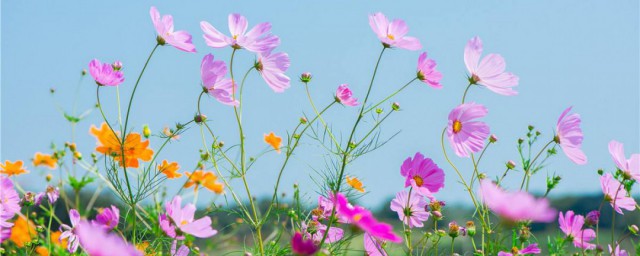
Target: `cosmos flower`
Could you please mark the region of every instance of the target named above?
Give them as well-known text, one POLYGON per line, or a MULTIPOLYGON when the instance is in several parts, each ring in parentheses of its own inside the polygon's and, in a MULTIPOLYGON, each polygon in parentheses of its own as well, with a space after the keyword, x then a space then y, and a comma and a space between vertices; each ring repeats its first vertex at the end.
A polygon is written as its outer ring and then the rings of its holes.
POLYGON ((268 134, 264 134, 264 139, 265 143, 269 144, 277 153, 281 153, 281 146, 282 138, 278 136, 275 135, 274 132, 272 132, 267 135, 268 134))
POLYGON ((363 184, 357 177, 354 177, 346 176, 346 183, 352 187, 354 189, 362 193, 366 192, 365 191, 363 184))
POLYGON ((619 244, 616 244, 615 248, 614 248, 610 245, 608 245, 609 251, 611 256, 629 256, 628 252, 626 250, 622 249, 621 249, 619 244))
POLYGON ((196 52, 195 47, 192 42, 192 36, 188 32, 184 31, 174 31, 173 19, 172 15, 165 15, 161 17, 159 12, 156 7, 152 6, 150 9, 150 15, 154 26, 158 35, 158 42, 161 46, 167 43, 171 45, 180 50, 187 52, 196 52))
POLYGON ((184 188, 188 188, 195 185, 194 189, 197 190, 200 185, 218 194, 224 193, 224 184, 217 182, 217 177, 214 173, 210 172, 206 172, 202 170, 197 170, 193 173, 185 172, 185 176, 187 176, 189 180, 185 183, 184 188))
POLYGON ((624 151, 624 145, 618 141, 612 140, 609 144, 609 151, 618 169, 619 169, 625 173, 625 175, 634 179, 638 182, 640 182, 640 154, 632 154, 630 159, 626 159, 624 151))
POLYGON ((106 123, 102 123, 100 129, 93 125, 91 126, 90 133, 96 137, 97 141, 96 151, 105 155, 112 156, 114 160, 118 161, 120 166, 126 165, 126 167, 139 168, 139 160, 146 161, 150 161, 153 155, 153 150, 149 148, 149 140, 142 141, 140 133, 132 132, 127 135, 124 145, 125 160, 121 159, 122 151, 119 133, 115 133, 108 127, 106 123))
POLYGON ((68 243, 67 250, 72 253, 76 252, 79 244, 78 235, 77 237, 76 227, 81 220, 79 212, 75 209, 70 209, 69 214, 70 221, 71 226, 65 224, 61 224, 60 229, 63 231, 59 239, 68 239, 68 243))
POLYGON ((17 246, 21 248, 25 246, 27 242, 31 242, 33 239, 37 237, 36 227, 34 223, 23 216, 19 216, 15 221, 10 233, 11 233, 9 240, 13 242, 17 246))
POLYGON ((223 104, 233 106, 238 106, 239 104, 234 95, 235 91, 235 87, 232 80, 225 77, 227 70, 226 64, 222 61, 214 61, 214 57, 212 54, 208 54, 203 57, 201 64, 201 76, 203 87, 207 89, 208 94, 214 97, 218 101, 223 104))
POLYGON ((391 225, 377 221, 371 212, 360 206, 355 206, 351 205, 343 194, 337 193, 334 199, 336 205, 338 215, 348 219, 351 224, 356 226, 372 236, 382 240, 389 241, 396 243, 402 243, 402 238, 395 234, 391 225))
POLYGON ((348 84, 342 84, 337 88, 336 93, 336 101, 346 106, 355 106, 359 105, 359 102, 357 102, 357 99, 353 97, 352 93, 353 92, 349 89, 348 84))
POLYGON ((318 246, 315 245, 314 241, 310 239, 308 240, 304 239, 301 233, 300 232, 296 232, 292 238, 291 240, 291 244, 292 250, 295 255, 306 256, 310 256, 315 255, 315 253, 319 250, 318 246))
POLYGON ((584 223, 584 217, 580 215, 576 215, 573 211, 567 211, 565 214, 561 213, 559 215, 558 222, 560 228, 566 236, 571 239, 575 247, 580 248, 589 249, 593 249, 597 246, 595 244, 587 243, 596 237, 596 232, 592 229, 583 229, 584 223))
POLYGON ((409 29, 405 22, 400 19, 395 19, 390 22, 381 12, 369 15, 369 24, 374 33, 375 33, 385 47, 389 48, 396 47, 409 50, 418 50, 422 48, 422 46, 417 38, 405 36, 408 33, 409 29))
POLYGON ((412 190, 411 193, 405 191, 401 191, 397 193, 395 198, 391 202, 390 208, 398 214, 399 219, 411 228, 418 227, 423 227, 423 222, 427 220, 430 214, 424 209, 427 205, 422 196, 417 192, 412 190))
POLYGON ((435 60, 427 58, 427 52, 423 52, 419 57, 418 61, 417 70, 417 78, 428 85, 432 87, 440 90, 443 86, 439 83, 442 78, 442 74, 436 70, 436 64, 435 60))
POLYGON ((183 209, 181 206, 182 200, 181 196, 175 196, 171 202, 167 202, 165 205, 166 214, 161 214, 159 217, 160 227, 169 237, 180 240, 185 239, 184 234, 189 234, 199 238, 207 238, 216 235, 218 231, 211 228, 211 218, 208 216, 195 220, 194 216, 196 209, 195 205, 190 203, 186 204, 183 209))
POLYGON ((50 169, 55 169, 57 165, 57 159, 53 157, 53 156, 49 154, 45 154, 38 152, 34 155, 33 161, 32 161, 34 166, 46 166, 50 169))
POLYGON ((247 32, 248 22, 244 16, 235 13, 228 16, 229 30, 232 36, 227 36, 220 32, 208 22, 204 21, 200 23, 201 29, 205 32, 203 36, 207 45, 214 48, 220 48, 230 46, 236 49, 244 49, 256 53, 262 53, 269 52, 275 48, 281 43, 277 36, 270 34, 271 24, 267 22, 261 23, 257 25, 247 32))
POLYGON ((173 162, 169 163, 167 160, 163 160, 163 161, 157 168, 159 172, 161 172, 166 175, 167 178, 172 179, 181 177, 182 175, 181 173, 177 172, 180 168, 180 167, 177 162, 173 162))
POLYGON ((15 189, 12 181, 8 178, 0 175, 0 205, 2 205, 2 208, 7 219, 11 218, 17 213, 19 213, 21 208, 20 203, 20 197, 18 193, 15 189))
POLYGON ((9 213, 4 209, 4 205, 0 203, 0 244, 4 241, 10 238, 11 234, 11 228, 12 228, 14 224, 9 222, 9 220, 13 217, 14 213, 9 213))
POLYGON ((23 162, 20 160, 13 162, 6 160, 4 164, 0 163, 0 174, 4 174, 8 176, 8 177, 16 175, 16 176, 19 175, 23 174, 28 173, 30 172, 23 167, 23 162))
POLYGON ((601 187, 605 197, 605 200, 610 203, 617 213, 623 214, 622 209, 632 211, 635 209, 636 201, 631 197, 627 196, 627 193, 623 185, 617 180, 609 173, 605 173, 604 175, 600 177, 601 187))
POLYGON ((582 165, 587 164, 587 158, 581 149, 583 138, 583 134, 580 126, 581 122, 580 115, 575 113, 571 114, 567 113, 573 108, 569 106, 561 115, 558 120, 556 130, 556 135, 554 138, 555 142, 559 144, 563 151, 570 160, 577 164, 582 165))
POLYGON ((466 67, 470 74, 470 82, 473 84, 479 84, 496 93, 508 96, 517 95, 517 91, 512 88, 518 85, 519 79, 516 75, 505 71, 506 65, 505 61, 501 55, 497 54, 489 54, 481 60, 480 59, 483 49, 482 40, 476 36, 469 40, 464 51, 464 60, 466 67))
MULTIPOLYGON (((302 229, 305 233, 305 237, 309 237, 316 243, 320 243, 324 235, 327 231, 327 226, 319 222, 317 216, 313 216, 313 218, 308 224, 304 222, 301 225, 302 229)), ((332 243, 338 241, 343 238, 344 234, 344 230, 340 228, 335 227, 331 227, 325 239, 325 243, 332 243)))
POLYGON ((84 250, 88 255, 95 256, 121 255, 124 256, 141 256, 144 254, 137 250, 134 246, 129 244, 118 235, 109 233, 100 226, 91 223, 86 221, 82 221, 77 225, 76 230, 77 236, 84 250))
POLYGON ((509 221, 516 222, 521 221, 550 222, 555 218, 557 214, 555 210, 551 208, 547 199, 543 198, 537 199, 530 194, 522 191, 512 192, 505 191, 488 179, 480 180, 480 194, 483 202, 495 213, 499 216, 509 221))
POLYGON ((471 102, 462 104, 453 109, 449 114, 447 129, 447 136, 455 153, 460 157, 469 157, 471 153, 479 152, 484 147, 485 141, 489 136, 490 130, 489 126, 483 122, 473 120, 487 115, 488 110, 482 105, 471 102))
POLYGON ((119 210, 116 206, 112 205, 108 208, 103 208, 99 209, 96 218, 92 223, 93 224, 99 226, 105 227, 108 230, 112 230, 116 228, 119 222, 120 212, 119 210))
POLYGON ((99 86, 117 86, 124 82, 124 76, 123 72, 118 70, 114 70, 112 64, 108 63, 101 63, 98 59, 93 59, 89 64, 89 72, 95 81, 99 86))
POLYGON ((424 196, 426 196, 433 200, 432 194, 437 192, 444 187, 444 173, 430 158, 426 158, 419 152, 417 152, 412 160, 411 156, 405 160, 400 168, 401 175, 405 178, 405 187, 411 186, 419 193, 424 196))
POLYGON ((257 60, 254 66, 263 78, 267 84, 274 92, 279 93, 283 92, 290 87, 290 78, 284 74, 288 69, 290 65, 290 60, 288 54, 280 52, 276 53, 265 52, 263 53, 259 53, 257 60))
POLYGON ((386 256, 388 255, 384 249, 382 247, 382 242, 365 232, 363 240, 364 244, 364 249, 367 256, 386 256))
POLYGON ((542 253, 537 244, 538 243, 533 243, 522 249, 518 249, 520 248, 514 246, 511 251, 512 252, 504 252, 502 251, 498 253, 498 256, 514 256, 523 255, 538 254, 542 253))
POLYGON ((35 197, 35 205, 39 205, 44 197, 46 196, 50 204, 54 204, 57 200, 59 197, 60 192, 59 191, 58 187, 56 187, 49 185, 46 190, 45 192, 38 193, 35 197))

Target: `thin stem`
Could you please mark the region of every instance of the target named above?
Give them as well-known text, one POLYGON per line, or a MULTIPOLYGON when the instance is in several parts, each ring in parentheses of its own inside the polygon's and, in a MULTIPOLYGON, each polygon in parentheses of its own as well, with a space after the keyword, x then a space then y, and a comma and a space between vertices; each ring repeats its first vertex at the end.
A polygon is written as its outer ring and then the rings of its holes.
MULTIPOLYGON (((126 132, 131 108, 135 94, 136 91, 142 76, 144 73, 151 58, 156 50, 160 45, 156 44, 151 52, 148 57, 137 79, 132 92, 127 109, 124 126, 123 133, 126 132)), ((123 141, 124 143, 124 138, 123 141)))
POLYGON ((535 162, 539 157, 545 150, 550 144, 554 142, 554 140, 551 140, 541 149, 529 164, 525 171, 521 185, 520 189, 521 191, 524 187, 525 181, 531 176, 530 171, 534 165, 535 162))
POLYGON ((338 151, 342 151, 340 145, 333 134, 329 128, 327 124, 319 113, 316 107, 312 98, 309 90, 308 83, 305 83, 305 90, 309 101, 315 114, 319 118, 325 129, 336 146, 336 147, 338 151))
POLYGON ((367 109, 363 114, 366 114, 373 110, 378 106, 382 104, 406 88, 413 82, 419 78, 415 77, 393 93, 386 97, 382 100, 376 104, 367 109))
POLYGON ((473 84, 471 82, 466 88, 463 94, 462 101, 461 105, 462 104, 464 104, 467 93, 470 88, 473 84))

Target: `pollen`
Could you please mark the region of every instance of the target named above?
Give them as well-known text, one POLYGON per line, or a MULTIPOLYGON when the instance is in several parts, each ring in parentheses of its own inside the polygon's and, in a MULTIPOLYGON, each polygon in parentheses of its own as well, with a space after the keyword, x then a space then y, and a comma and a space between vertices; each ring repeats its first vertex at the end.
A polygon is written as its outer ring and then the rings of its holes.
POLYGON ((391 40, 395 40, 395 39, 394 35, 390 34, 389 35, 388 33, 387 38, 391 40))
POLYGON ((422 177, 417 175, 412 178, 415 180, 417 186, 421 187, 424 183, 424 181, 422 177))
POLYGON ((357 222, 361 220, 363 216, 361 215, 363 214, 355 214, 353 217, 354 222, 357 222))
POLYGON ((453 132, 456 133, 460 132, 462 128, 462 125, 460 121, 456 120, 453 124, 453 132))

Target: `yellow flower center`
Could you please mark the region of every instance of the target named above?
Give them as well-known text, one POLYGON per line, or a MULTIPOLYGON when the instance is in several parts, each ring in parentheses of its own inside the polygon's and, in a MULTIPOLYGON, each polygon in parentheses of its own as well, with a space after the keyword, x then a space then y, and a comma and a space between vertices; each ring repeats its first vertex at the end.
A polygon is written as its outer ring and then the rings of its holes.
POLYGON ((232 39, 233 38, 235 40, 237 40, 238 36, 239 35, 233 35, 232 39))
POLYGON ((180 225, 183 226, 181 225, 185 225, 189 223, 185 220, 184 220, 182 221, 181 221, 180 225))
POLYGON ((362 215, 360 214, 356 214, 355 216, 354 214, 353 220, 356 222, 360 221, 362 219, 362 215))
POLYGON ((392 34, 388 34, 387 37, 387 38, 391 40, 395 40, 395 38, 392 34))
POLYGON ((514 255, 518 255, 519 254, 519 250, 518 248, 514 246, 511 250, 514 255))
POLYGON ((461 128, 462 130, 462 125, 460 121, 456 120, 455 122, 454 120, 453 127, 453 132, 456 133, 460 132, 461 128))
POLYGON ((419 176, 417 175, 412 178, 415 180, 417 186, 421 187, 424 183, 424 180, 419 176))

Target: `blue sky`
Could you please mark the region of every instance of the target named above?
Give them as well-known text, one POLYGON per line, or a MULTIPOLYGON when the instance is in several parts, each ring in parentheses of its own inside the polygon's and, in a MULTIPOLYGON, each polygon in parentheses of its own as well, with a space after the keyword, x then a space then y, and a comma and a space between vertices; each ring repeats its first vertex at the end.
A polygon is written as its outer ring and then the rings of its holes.
MULTIPOLYGON (((347 172, 362 179, 370 193, 361 200, 369 205, 379 205, 402 188, 403 182, 398 170, 403 160, 419 151, 431 158, 446 172, 446 187, 437 197, 452 202, 468 202, 453 171, 444 159, 440 147, 440 132, 446 123, 447 114, 459 101, 466 84, 462 53, 467 40, 476 35, 483 38, 485 53, 501 53, 507 62, 507 70, 520 76, 519 95, 514 97, 501 96, 480 88, 473 88, 467 100, 485 104, 490 111, 485 120, 501 140, 486 153, 480 170, 494 177, 503 171, 504 161, 517 158, 516 140, 525 133, 527 124, 533 124, 543 132, 544 140, 551 139, 557 118, 570 105, 583 117, 584 150, 589 158, 588 165, 576 166, 560 153, 545 171, 559 173, 564 179, 555 194, 598 193, 596 169, 614 167, 606 145, 612 138, 624 142, 627 153, 640 152, 639 29, 638 0, 612 3, 596 1, 405 1, 321 1, 268 2, 264 1, 225 2, 199 1, 180 2, 118 1, 88 2, 84 1, 42 2, 2 1, 1 138, 1 160, 30 159, 36 151, 46 152, 51 142, 61 145, 72 137, 68 125, 55 108, 55 103, 71 111, 80 71, 94 58, 109 62, 122 60, 126 79, 120 90, 125 101, 145 60, 155 43, 155 32, 149 17, 149 6, 156 5, 162 14, 173 14, 176 28, 192 33, 198 53, 192 54, 181 52, 171 47, 161 47, 154 56, 141 82, 132 113, 132 127, 139 131, 144 123, 157 132, 164 126, 188 120, 193 116, 200 87, 199 67, 202 56, 212 52, 218 59, 229 60, 230 50, 207 48, 198 23, 204 19, 227 33, 227 14, 237 12, 246 16, 251 26, 268 20, 283 43, 276 51, 288 52, 292 62, 288 74, 293 80, 291 88, 282 94, 274 94, 255 73, 249 77, 245 90, 245 122, 250 155, 264 150, 262 135, 271 131, 281 135, 292 129, 301 115, 312 111, 296 76, 305 71, 313 72, 312 93, 318 105, 328 104, 338 84, 349 83, 357 97, 363 98, 381 45, 368 26, 367 14, 380 11, 392 18, 403 18, 410 27, 410 35, 419 38, 444 75, 441 91, 416 82, 394 100, 402 104, 402 111, 393 115, 383 129, 383 136, 399 135, 381 149, 357 160, 347 172), (49 93, 51 87, 58 89, 54 100, 49 93)), ((381 99, 413 77, 419 52, 394 49, 384 54, 371 99, 381 99)), ((324 168, 324 160, 316 142, 307 137, 285 174, 283 189, 289 192, 296 181, 310 199, 315 197, 314 168, 324 168)), ((201 144, 199 129, 193 128, 185 133, 178 143, 172 143, 160 158, 179 162, 185 171, 194 168, 201 144)), ((249 175, 249 182, 256 194, 265 196, 273 191, 275 176, 284 155, 270 154, 261 159, 249 175)), ((237 141, 236 128, 231 109, 208 98, 202 106, 214 128, 229 146, 237 141)), ((331 110, 326 119, 346 137, 358 110, 339 106, 331 110)), ((87 134, 89 126, 100 122, 99 112, 95 112, 79 124, 77 141, 80 149, 88 155, 95 145, 95 139, 87 134)), ((78 112, 95 104, 95 84, 86 76, 78 90, 78 112)), ((109 117, 116 118, 115 90, 105 87, 103 104, 109 117)), ((46 171, 30 167, 33 175, 18 177, 27 187, 38 191, 43 183, 32 178, 46 171)), ((243 50, 234 66, 241 74, 252 64, 254 56, 243 50)), ((471 173, 469 160, 455 158, 456 162, 467 176, 471 173)), ((531 183, 537 192, 544 188, 544 172, 531 183)), ((509 177, 508 187, 515 188, 521 175, 509 177)), ((150 145, 157 148, 161 142, 153 139, 150 145)), ((173 191, 181 182, 170 182, 173 191)))

